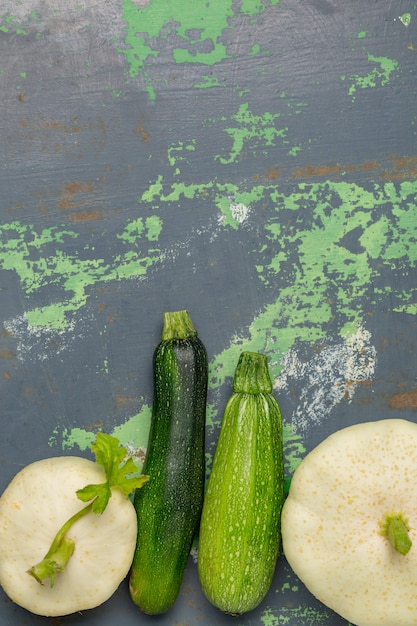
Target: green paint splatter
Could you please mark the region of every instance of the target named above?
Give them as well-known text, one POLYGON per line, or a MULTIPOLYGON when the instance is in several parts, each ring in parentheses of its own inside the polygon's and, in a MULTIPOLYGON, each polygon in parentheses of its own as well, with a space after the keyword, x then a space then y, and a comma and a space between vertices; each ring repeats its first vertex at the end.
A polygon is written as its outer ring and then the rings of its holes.
POLYGON ((409 13, 404 13, 399 19, 405 26, 409 26, 411 22, 411 14, 409 13))
POLYGON ((26 317, 28 324, 33 327, 43 327, 62 331, 68 327, 73 314, 85 306, 88 299, 89 288, 99 283, 146 275, 148 268, 161 260, 161 251, 150 245, 157 240, 162 229, 161 219, 156 216, 151 216, 145 220, 139 219, 127 224, 124 231, 117 236, 124 245, 124 251, 115 255, 111 261, 106 262, 101 258, 91 258, 91 252, 87 246, 85 250, 79 250, 76 243, 79 234, 64 228, 55 227, 39 230, 35 224, 28 225, 15 222, 0 227, 0 268, 16 272, 20 280, 21 287, 27 298, 53 284, 63 294, 61 300, 27 310, 26 317), (65 250, 60 248, 59 244, 65 243, 65 250), (54 252, 50 252, 53 244, 54 252), (74 239, 74 246, 70 245, 74 239))
POLYGON ((178 143, 173 145, 168 149, 167 153, 169 165, 173 167, 177 168, 176 173, 178 173, 179 168, 178 166, 184 163, 190 164, 193 156, 189 153, 194 153, 196 149, 195 145, 195 141, 187 143, 180 141, 178 143))
POLYGON ((249 16, 254 16, 263 13, 265 9, 265 6, 261 0, 242 0, 241 5, 241 12, 249 16))
MULTIPOLYGON (((111 434, 118 438, 122 445, 133 452, 141 448, 145 451, 148 441, 151 417, 151 409, 148 405, 144 405, 139 413, 134 415, 124 423, 114 428, 111 434)), ((60 445, 64 451, 70 450, 77 446, 82 451, 89 449, 95 438, 97 431, 76 427, 71 429, 56 427, 49 441, 49 446, 55 446, 60 445)))
POLYGON ((196 83, 195 82, 194 87, 198 89, 202 89, 216 87, 220 87, 224 88, 224 85, 221 84, 218 77, 214 76, 211 76, 205 75, 203 77, 202 76, 203 82, 196 83))
POLYGON ((330 623, 332 615, 331 611, 324 606, 319 609, 308 606, 301 605, 293 607, 280 607, 276 610, 269 607, 264 610, 260 618, 263 626, 281 626, 285 624, 299 624, 303 626, 325 626, 330 623))
POLYGON ((231 127, 227 127, 222 130, 232 138, 232 146, 228 157, 219 156, 215 157, 224 165, 234 162, 241 156, 245 146, 249 141, 256 145, 261 145, 264 150, 267 147, 274 146, 277 138, 284 138, 289 128, 277 128, 275 122, 281 115, 281 113, 271 113, 267 112, 257 115, 249 110, 249 103, 244 103, 239 106, 237 113, 232 115, 231 120, 237 124, 231 127))
POLYGON ((29 22, 37 18, 37 13, 33 11, 29 14, 27 22, 21 23, 17 17, 11 14, 5 15, 3 24, 0 25, 0 31, 6 33, 12 33, 16 35, 28 36, 28 30, 27 30, 29 22))
POLYGON ((405 313, 412 315, 417 315, 417 302, 406 304, 396 307, 393 310, 394 312, 405 313))
MULTIPOLYGON (((151 76, 152 64, 160 55, 162 50, 171 50, 172 60, 178 64, 189 63, 206 66, 214 66, 231 57, 226 46, 222 39, 224 33, 233 27, 233 19, 237 17, 241 20, 243 14, 251 18, 264 13, 265 4, 259 0, 243 0, 239 9, 232 0, 212 0, 202 3, 190 3, 184 0, 174 3, 167 0, 151 0, 146 7, 137 6, 133 0, 123 0, 123 18, 127 25, 125 42, 127 47, 118 51, 124 54, 128 64, 130 77, 134 78, 141 74, 147 83, 146 89, 152 101, 156 98, 155 88, 151 76), (175 44, 167 47, 166 42, 168 38, 175 44)), ((220 83, 217 78, 204 74, 202 82, 196 82, 195 87, 200 88, 219 87, 220 83)), ((252 46, 248 54, 260 53, 260 46, 252 46)), ((278 5, 280 0, 270 0, 270 6, 278 5)))
MULTIPOLYGON (((378 57, 368 53, 368 61, 375 64, 380 67, 375 67, 367 74, 363 76, 350 76, 349 79, 351 85, 348 92, 354 102, 358 89, 366 89, 385 86, 390 82, 392 74, 397 71, 399 65, 397 61, 386 57, 380 56, 378 57)), ((341 76, 341 80, 346 80, 346 76, 341 76)))
POLYGON ((153 0, 145 7, 139 7, 131 0, 123 0, 123 17, 127 25, 126 43, 128 48, 122 51, 126 56, 130 68, 129 72, 131 77, 137 76, 151 58, 159 57, 158 39, 164 40, 168 37, 175 37, 184 43, 184 47, 172 47, 173 59, 178 63, 192 62, 207 65, 212 65, 228 57, 226 47, 220 40, 223 33, 229 26, 229 21, 233 14, 231 0, 213 0, 203 3, 195 3, 183 2, 172 3, 166 0, 153 0))

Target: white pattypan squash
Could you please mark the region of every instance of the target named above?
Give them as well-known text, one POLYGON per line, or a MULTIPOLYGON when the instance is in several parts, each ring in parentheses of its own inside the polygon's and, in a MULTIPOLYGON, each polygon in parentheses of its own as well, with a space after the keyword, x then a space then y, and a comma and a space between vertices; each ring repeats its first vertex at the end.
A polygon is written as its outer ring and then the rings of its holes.
POLYGON ((284 553, 293 570, 316 598, 356 626, 411 626, 417 623, 417 424, 401 419, 387 419, 354 425, 340 430, 331 435, 308 454, 295 471, 282 513, 282 537, 284 553))
POLYGON ((66 456, 41 460, 28 465, 15 476, 0 498, 0 583, 7 595, 15 602, 33 613, 48 616, 59 616, 96 607, 110 597, 128 573, 133 558, 137 533, 136 514, 132 503, 116 488, 103 513, 87 515, 75 523, 68 532, 68 536, 75 544, 74 551, 64 571, 58 574, 54 585, 40 583, 28 573, 29 569, 40 560, 48 549, 58 528, 69 518, 79 511, 81 504, 75 491, 89 483, 103 483, 106 477, 102 467, 86 459, 73 456, 66 456))

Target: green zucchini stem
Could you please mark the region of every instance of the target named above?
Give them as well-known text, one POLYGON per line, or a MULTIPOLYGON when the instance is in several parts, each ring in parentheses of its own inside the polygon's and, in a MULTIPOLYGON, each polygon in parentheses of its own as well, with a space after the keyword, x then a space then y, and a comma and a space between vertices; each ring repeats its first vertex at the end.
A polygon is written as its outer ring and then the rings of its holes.
POLYGON ((162 335, 162 341, 167 341, 175 339, 179 339, 182 340, 191 338, 197 336, 197 332, 191 320, 189 313, 185 310, 173 312, 164 312, 164 319, 162 335))
POLYGON ((381 534, 387 538, 394 549, 402 555, 406 555, 411 548, 412 542, 409 536, 409 532, 410 528, 408 524, 408 520, 404 517, 402 513, 392 512, 386 514, 380 524, 381 534))
POLYGON ((254 394, 265 393, 270 394, 272 391, 272 384, 268 368, 268 362, 265 354, 252 352, 242 352, 238 361, 233 381, 233 393, 245 393, 254 394))
POLYGON ((42 561, 31 567, 27 572, 32 576, 42 585, 45 578, 50 578, 50 586, 53 587, 55 582, 56 576, 59 572, 63 571, 73 553, 75 545, 74 541, 67 537, 66 534, 75 522, 90 512, 93 508, 94 500, 76 513, 69 519, 65 523, 60 529, 56 535, 48 551, 42 561))

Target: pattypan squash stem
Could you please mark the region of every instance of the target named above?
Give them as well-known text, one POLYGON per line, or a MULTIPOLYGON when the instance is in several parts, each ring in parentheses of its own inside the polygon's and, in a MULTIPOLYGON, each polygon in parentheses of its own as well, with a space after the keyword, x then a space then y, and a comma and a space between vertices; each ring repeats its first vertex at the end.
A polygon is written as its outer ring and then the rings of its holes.
POLYGON ((42 585, 45 578, 50 578, 50 586, 53 588, 57 573, 63 571, 73 553, 75 545, 74 541, 66 536, 66 534, 75 522, 90 512, 93 508, 94 500, 76 513, 69 519, 65 523, 60 529, 56 535, 48 551, 42 561, 32 567, 27 571, 42 585))
POLYGON ((387 538, 394 549, 402 555, 406 555, 410 550, 412 543, 408 533, 409 529, 408 520, 400 513, 392 512, 386 514, 384 518, 380 523, 381 530, 381 534, 387 538))

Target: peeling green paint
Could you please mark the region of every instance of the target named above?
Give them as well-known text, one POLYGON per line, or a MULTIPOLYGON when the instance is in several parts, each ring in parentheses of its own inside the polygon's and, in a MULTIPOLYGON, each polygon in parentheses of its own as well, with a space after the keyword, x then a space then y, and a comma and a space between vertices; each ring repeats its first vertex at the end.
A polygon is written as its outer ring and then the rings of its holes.
POLYGON ((407 12, 400 16, 400 20, 405 26, 409 26, 411 22, 411 14, 407 12))
POLYGON ((127 49, 122 51, 126 56, 129 66, 130 77, 136 77, 144 68, 151 58, 160 56, 156 39, 175 36, 176 46, 172 47, 173 59, 178 63, 192 62, 207 65, 212 65, 228 57, 225 45, 220 41, 221 35, 229 26, 229 19, 233 16, 232 2, 223 0, 213 0, 203 3, 173 3, 165 1, 151 0, 146 7, 139 7, 131 0, 123 0, 123 18, 127 24, 126 35, 127 49), (202 44, 209 44, 207 51, 200 51, 202 44), (179 47, 182 40, 184 47, 179 47))
MULTIPOLYGON (((356 98, 358 89, 366 89, 386 86, 390 82, 392 75, 397 71, 399 66, 398 61, 382 56, 375 56, 369 53, 367 54, 368 61, 376 65, 368 74, 362 76, 356 75, 349 76, 348 80, 351 84, 348 90, 348 94, 354 102, 356 98)), ((347 80, 346 75, 341 76, 341 80, 347 80)))
POLYGON ((68 245, 61 249, 59 244, 69 244, 78 238, 78 234, 65 228, 53 227, 39 230, 35 224, 25 225, 15 222, 0 227, 0 268, 17 272, 23 290, 29 300, 34 292, 39 292, 49 284, 54 284, 60 287, 62 294, 61 301, 30 308, 25 313, 29 325, 33 327, 38 326, 58 330, 64 330, 68 327, 72 314, 85 306, 88 299, 88 289, 98 283, 145 275, 149 267, 161 259, 160 250, 154 249, 152 245, 158 238, 162 228, 161 221, 157 216, 151 216, 145 220, 140 219, 128 224, 125 229, 118 237, 125 245, 125 250, 121 253, 116 254, 109 263, 98 257, 92 258, 88 250, 79 250, 68 245), (55 252, 51 253, 51 243, 55 252))
MULTIPOLYGON (((113 436, 117 437, 121 443, 129 449, 134 450, 141 448, 146 449, 148 441, 149 432, 151 417, 151 407, 145 404, 138 413, 129 418, 126 422, 115 427, 112 431, 113 436)), ((49 441, 49 446, 56 446, 60 444, 64 451, 78 447, 81 451, 85 451, 90 448, 95 438, 97 431, 76 427, 71 429, 56 427, 49 441)))
POLYGON ((202 75, 203 82, 199 82, 194 84, 194 88, 201 89, 216 87, 220 87, 224 88, 224 85, 221 84, 218 77, 214 76, 202 75))
MULTIPOLYGON (((239 8, 232 0, 212 0, 202 3, 179 2, 173 3, 166 0, 152 0, 145 6, 137 6, 133 0, 123 0, 123 18, 126 24, 125 48, 118 51, 125 56, 128 65, 130 78, 134 78, 141 74, 147 83, 146 89, 149 93, 150 99, 154 100, 156 96, 155 86, 151 77, 153 63, 160 55, 162 49, 167 50, 166 39, 170 38, 173 43, 169 48, 173 61, 178 64, 192 63, 198 66, 212 67, 228 59, 232 56, 223 40, 224 33, 233 27, 233 18, 245 16, 252 19, 265 12, 265 4, 260 0, 244 0, 239 8)), ((195 81, 194 87, 202 89, 222 86, 218 77, 204 73, 199 81, 195 81)), ((261 54, 261 48, 258 42, 247 49, 247 55, 261 54)), ((280 0, 269 0, 270 7, 279 4, 280 0)))
MULTIPOLYGON (((283 93, 280 97, 285 110, 273 113, 269 112, 255 113, 250 109, 248 102, 240 104, 237 111, 227 119, 220 120, 223 124, 222 130, 231 140, 231 147, 227 154, 219 154, 214 157, 223 165, 234 163, 244 156, 246 152, 250 150, 252 155, 258 153, 265 154, 270 147, 281 146, 285 147, 287 153, 293 156, 303 149, 300 145, 292 145, 287 136, 289 127, 283 122, 288 117, 300 114, 307 105, 301 102, 294 102, 293 97, 283 93), (278 119, 282 119, 282 125, 277 123, 278 119)), ((218 124, 219 120, 209 119, 205 121, 205 126, 218 124)), ((221 145, 226 145, 223 141, 221 145)), ((225 152, 229 149, 225 148, 225 152)))
POLYGON ((305 626, 325 626, 330 623, 332 613, 323 606, 318 609, 309 606, 299 605, 292 607, 281 607, 277 610, 269 607, 265 609, 260 618, 263 626, 281 626, 285 624, 299 624, 305 626))
POLYGON ((277 119, 281 117, 282 113, 275 113, 265 112, 259 115, 252 112, 249 108, 249 103, 242 103, 235 114, 231 115, 231 120, 236 125, 224 128, 224 132, 232 138, 232 146, 229 154, 227 157, 220 155, 216 157, 222 165, 226 165, 234 162, 241 156, 245 146, 249 142, 254 142, 263 148, 273 146, 277 138, 285 138, 288 130, 288 127, 281 128, 277 128, 275 123, 277 119))

